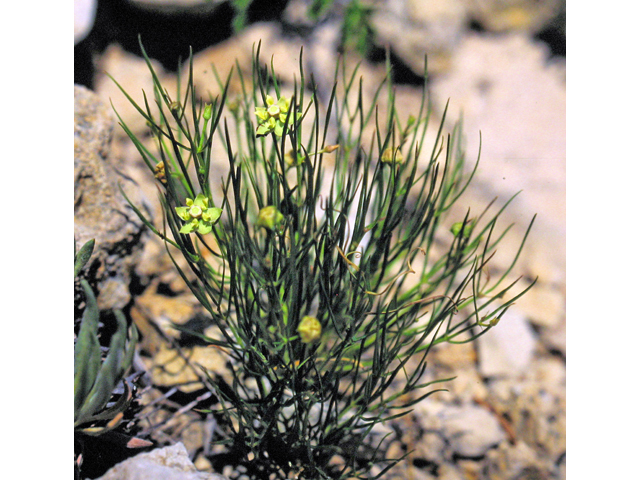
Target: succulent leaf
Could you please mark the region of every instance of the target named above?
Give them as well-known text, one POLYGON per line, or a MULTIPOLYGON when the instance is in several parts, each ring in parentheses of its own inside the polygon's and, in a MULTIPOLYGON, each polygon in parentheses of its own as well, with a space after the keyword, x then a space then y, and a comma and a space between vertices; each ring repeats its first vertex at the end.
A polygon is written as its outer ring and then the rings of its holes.
POLYGON ((75 256, 74 263, 74 277, 77 277, 82 269, 86 264, 90 258, 92 254, 95 242, 92 238, 83 245, 75 256))
POLYGON ((77 418, 79 410, 84 403, 95 382, 100 366, 101 355, 98 337, 98 330, 99 312, 96 299, 87 281, 83 279, 81 285, 85 292, 86 300, 86 307, 84 312, 80 329, 74 350, 74 406, 77 418))
MULTIPOLYGON (((104 408, 109 400, 115 387, 122 379, 125 372, 130 366, 133 354, 133 336, 128 348, 126 342, 128 329, 126 320, 122 312, 116 310, 115 314, 118 325, 118 327, 111 340, 108 353, 100 369, 93 385, 90 391, 86 397, 86 400, 77 413, 74 426, 79 426, 88 421, 104 408)), ((135 331, 135 326, 131 328, 135 331)))

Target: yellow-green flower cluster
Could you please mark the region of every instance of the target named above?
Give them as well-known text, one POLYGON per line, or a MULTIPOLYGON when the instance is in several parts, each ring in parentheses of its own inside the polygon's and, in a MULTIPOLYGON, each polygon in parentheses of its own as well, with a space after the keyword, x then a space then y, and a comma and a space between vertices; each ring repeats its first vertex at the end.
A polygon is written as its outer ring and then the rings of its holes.
POLYGON ((317 318, 310 316, 304 316, 300 322, 297 329, 301 339, 302 343, 308 344, 317 340, 320 338, 322 331, 322 327, 320 323, 317 318))
POLYGON ((384 150, 381 160, 383 163, 394 164, 400 164, 404 163, 404 158, 401 152, 399 147, 395 149, 389 147, 384 150))
POLYGON ((177 214, 185 223, 180 230, 180 233, 187 234, 191 233, 195 231, 203 235, 211 232, 213 226, 218 220, 223 210, 215 207, 209 207, 209 199, 200 193, 195 199, 186 198, 186 206, 175 208, 177 214))
POLYGON ((461 222, 457 222, 452 225, 450 229, 451 233, 456 237, 460 235, 460 232, 462 232, 462 238, 469 238, 474 225, 474 220, 469 220, 464 224, 461 222))
MULTIPOLYGON (((266 96, 267 107, 256 107, 255 112, 258 119, 257 137, 263 136, 273 132, 279 137, 282 137, 287 120, 287 116, 289 111, 291 100, 290 98, 280 97, 277 102, 269 95, 266 96)), ((301 116, 301 113, 290 112, 288 124, 290 128, 301 116)))
POLYGON ((270 230, 277 230, 280 226, 284 219, 284 215, 274 206, 267 206, 262 208, 259 212, 257 222, 256 221, 257 226, 266 228, 270 230))

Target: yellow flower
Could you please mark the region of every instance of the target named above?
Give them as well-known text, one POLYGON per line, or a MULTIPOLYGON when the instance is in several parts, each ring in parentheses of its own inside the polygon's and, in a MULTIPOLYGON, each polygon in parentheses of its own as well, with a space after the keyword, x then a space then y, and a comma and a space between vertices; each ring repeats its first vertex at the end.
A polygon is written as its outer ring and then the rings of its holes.
MULTIPOLYGON (((258 120, 257 136, 263 136, 273 132, 279 137, 283 135, 291 101, 291 98, 281 97, 276 102, 271 95, 266 95, 266 107, 256 107, 255 114, 258 120)), ((292 127, 296 121, 300 119, 301 113, 292 112, 289 117, 288 127, 292 127)))
POLYGON ((166 184, 167 180, 166 178, 166 174, 164 162, 160 161, 162 162, 157 163, 154 170, 155 178, 159 180, 162 184, 166 184))
POLYGON ((405 161, 399 147, 394 150, 390 147, 389 147, 384 150, 381 159, 383 163, 397 164, 401 164, 405 161))
POLYGON ((463 222, 457 222, 452 225, 450 229, 451 233, 455 236, 459 236, 462 231, 462 238, 469 238, 475 222, 475 219, 468 220, 463 226, 463 222))
POLYGON ((188 234, 194 231, 204 235, 212 231, 212 226, 218 221, 223 209, 213 207, 209 207, 209 199, 200 193, 195 199, 186 198, 186 206, 176 207, 175 210, 177 214, 185 223, 180 230, 180 233, 188 234))
POLYGON ((305 316, 299 324, 297 329, 303 343, 308 344, 317 340, 321 337, 322 329, 320 322, 315 317, 309 316, 305 316))
POLYGON ((274 206, 268 206, 262 208, 259 212, 257 222, 256 221, 257 226, 266 228, 270 230, 276 230, 282 223, 284 219, 284 215, 274 206))

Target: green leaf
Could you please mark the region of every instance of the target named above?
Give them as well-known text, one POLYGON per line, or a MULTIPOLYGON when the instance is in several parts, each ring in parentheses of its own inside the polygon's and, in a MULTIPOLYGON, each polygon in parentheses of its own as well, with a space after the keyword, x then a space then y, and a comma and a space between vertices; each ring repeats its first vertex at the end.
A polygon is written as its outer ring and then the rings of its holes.
POLYGON ((86 264, 90 258, 92 254, 94 247, 95 243, 95 239, 91 239, 84 244, 80 249, 75 257, 74 262, 74 277, 77 277, 82 269, 86 264))
POLYGON ((100 369, 86 400, 80 409, 75 420, 74 426, 78 426, 84 423, 91 417, 105 407, 110 398, 115 387, 122 379, 125 372, 129 367, 125 362, 128 357, 126 347, 126 343, 128 330, 126 320, 121 311, 115 311, 115 315, 118 325, 117 329, 111 339, 107 356, 100 369))
POLYGON ((98 334, 99 312, 96 299, 87 281, 82 278, 81 285, 85 293, 86 305, 74 351, 74 403, 75 419, 77 419, 79 412, 93 386, 100 367, 101 356, 100 345, 98 339, 98 334))

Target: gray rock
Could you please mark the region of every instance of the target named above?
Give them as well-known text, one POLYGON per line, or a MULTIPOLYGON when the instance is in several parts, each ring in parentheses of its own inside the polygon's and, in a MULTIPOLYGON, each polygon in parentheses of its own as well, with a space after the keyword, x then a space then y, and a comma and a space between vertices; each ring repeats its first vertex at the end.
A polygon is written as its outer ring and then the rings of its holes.
POLYGON ((560 352, 564 356, 566 357, 566 320, 563 320, 558 326, 552 329, 547 329, 542 331, 541 339, 546 348, 560 352))
POLYGON ((97 480, 224 480, 228 478, 216 474, 198 471, 189 458, 187 451, 182 443, 178 443, 172 446, 154 450, 150 452, 140 454, 124 461, 111 468, 108 472, 97 480))
POLYGON ((454 453, 463 457, 477 458, 485 455, 487 451, 506 439, 506 435, 495 415, 480 406, 469 404, 461 406, 448 406, 441 414, 443 431, 444 435, 448 440, 454 453))
POLYGON ((94 253, 82 274, 94 288, 98 297, 98 306, 102 310, 124 307, 130 300, 129 286, 131 279, 130 273, 138 261, 143 247, 142 239, 145 231, 144 225, 122 195, 118 185, 121 184, 132 201, 144 209, 144 203, 134 183, 114 168, 110 147, 115 122, 109 107, 102 103, 94 93, 81 86, 74 86, 74 237, 78 248, 91 239, 95 239, 94 253))
POLYGON ((552 464, 538 457, 535 452, 527 444, 520 442, 515 445, 505 442, 496 449, 489 452, 485 461, 484 468, 487 474, 486 478, 490 478, 493 480, 510 480, 514 479, 533 480, 547 480, 559 478, 552 464))
POLYGON ((540 458, 549 459, 553 462, 559 461, 566 452, 566 392, 563 384, 552 385, 547 381, 528 380, 516 381, 506 379, 491 382, 489 386, 489 401, 500 412, 508 418, 517 439, 524 442, 536 452, 540 458))
POLYGON ((486 0, 464 1, 438 0, 381 0, 373 3, 374 9, 372 22, 376 35, 376 42, 391 49, 416 75, 422 75, 424 70, 424 54, 428 55, 429 72, 438 74, 447 71, 451 64, 452 57, 455 53, 472 20, 492 32, 520 32, 526 35, 534 35, 550 25, 561 14, 564 2, 560 0, 486 0))

